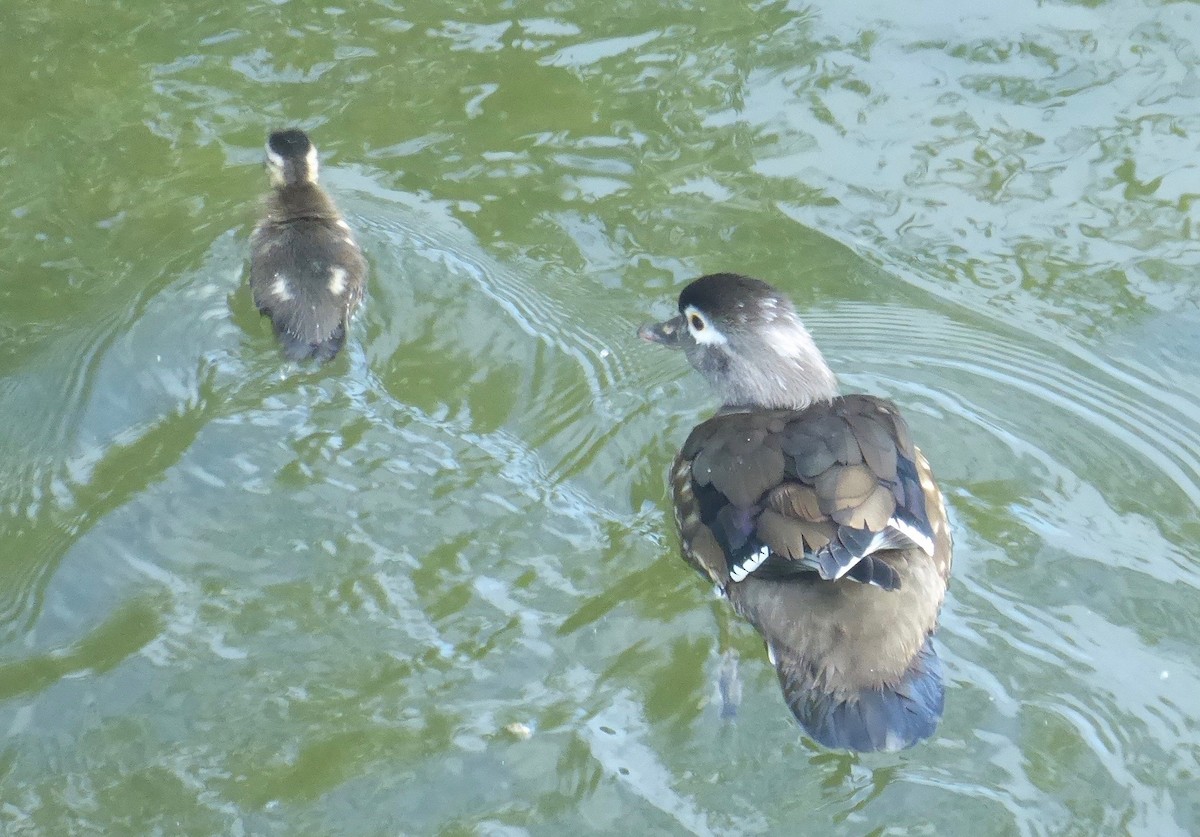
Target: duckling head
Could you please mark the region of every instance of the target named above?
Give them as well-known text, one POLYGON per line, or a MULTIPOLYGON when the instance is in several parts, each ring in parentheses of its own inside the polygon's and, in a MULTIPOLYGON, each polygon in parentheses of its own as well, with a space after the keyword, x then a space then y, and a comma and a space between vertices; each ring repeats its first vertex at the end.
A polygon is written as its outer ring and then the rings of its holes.
POLYGON ((318 159, 317 150, 303 131, 298 129, 288 129, 271 133, 266 144, 266 166, 271 183, 275 188, 306 183, 315 184, 318 178, 318 159))
POLYGON ((686 286, 678 298, 678 315, 664 322, 642 326, 638 333, 643 339, 683 351, 692 366, 708 381, 727 406, 751 407, 771 409, 803 409, 815 403, 833 399, 839 393, 836 379, 795 310, 792 302, 766 282, 735 274, 724 273, 705 275, 686 286))

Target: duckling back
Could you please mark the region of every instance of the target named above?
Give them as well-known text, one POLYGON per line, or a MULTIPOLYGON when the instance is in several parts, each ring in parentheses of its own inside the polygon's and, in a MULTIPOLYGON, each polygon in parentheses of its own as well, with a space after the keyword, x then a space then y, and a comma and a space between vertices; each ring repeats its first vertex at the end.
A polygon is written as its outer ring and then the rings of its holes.
POLYGON ((350 319, 363 297, 367 265, 349 227, 331 200, 316 181, 316 152, 303 132, 292 130, 272 134, 267 147, 267 163, 274 189, 267 199, 267 213, 254 230, 251 241, 250 287, 257 310, 270 318, 287 357, 296 360, 315 358, 323 362, 335 356, 344 344, 350 319))

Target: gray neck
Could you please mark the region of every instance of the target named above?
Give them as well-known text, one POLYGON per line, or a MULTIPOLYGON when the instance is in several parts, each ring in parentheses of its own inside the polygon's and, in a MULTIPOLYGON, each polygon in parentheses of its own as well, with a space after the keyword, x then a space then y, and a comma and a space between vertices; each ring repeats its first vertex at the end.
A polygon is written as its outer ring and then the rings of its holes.
POLYGON ((314 218, 326 220, 336 220, 341 217, 336 207, 320 186, 313 183, 304 182, 284 185, 273 190, 269 195, 267 201, 267 213, 271 222, 282 223, 303 218, 314 218))
POLYGON ((833 400, 839 393, 836 377, 820 355, 816 354, 804 359, 750 368, 748 363, 731 359, 728 376, 723 378, 718 388, 726 407, 754 407, 766 409, 781 409, 802 410, 814 404, 833 400))
POLYGON ((726 407, 747 407, 801 410, 815 403, 828 402, 837 397, 839 390, 836 378, 805 328, 794 315, 763 326, 739 342, 735 351, 733 346, 713 346, 701 351, 693 358, 694 364, 721 396, 726 407))

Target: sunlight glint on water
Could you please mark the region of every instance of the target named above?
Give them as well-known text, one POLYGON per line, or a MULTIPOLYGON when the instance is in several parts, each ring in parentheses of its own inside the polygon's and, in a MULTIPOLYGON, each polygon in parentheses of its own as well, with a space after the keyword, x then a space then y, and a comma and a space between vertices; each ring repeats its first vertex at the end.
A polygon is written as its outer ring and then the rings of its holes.
POLYGON ((1185 834, 1198 832, 1200 497, 1200 289, 1193 195, 1200 192, 1196 11, 1189 4, 1012 5, 910 4, 472 4, 215 4, 185 15, 108 3, 77 8, 15 1, 1 35, 10 68, 0 241, 9 268, 0 280, 0 543, 0 833, 441 834, 1185 834), (715 403, 683 361, 635 339, 637 324, 666 315, 687 278, 733 268, 776 282, 794 299, 846 388, 896 399, 937 471, 956 527, 956 567, 938 639, 949 682, 946 717, 934 739, 905 753, 861 757, 819 750, 797 732, 759 642, 679 559, 664 479, 675 449, 715 403), (357 229, 372 267, 367 298, 343 355, 322 369, 285 364, 244 289, 245 242, 262 188, 261 145, 267 128, 293 122, 310 131, 323 154, 323 176, 357 229), (737 651, 744 695, 736 722, 720 720, 716 678, 727 649, 737 651))

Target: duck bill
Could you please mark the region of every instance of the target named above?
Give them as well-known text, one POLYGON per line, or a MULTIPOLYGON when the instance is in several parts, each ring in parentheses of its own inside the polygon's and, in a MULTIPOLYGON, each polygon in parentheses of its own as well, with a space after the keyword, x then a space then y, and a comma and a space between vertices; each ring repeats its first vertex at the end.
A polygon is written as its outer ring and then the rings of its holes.
POLYGON ((655 343, 674 349, 679 349, 683 347, 682 338, 686 331, 683 316, 679 315, 671 319, 663 322, 643 325, 638 330, 638 336, 644 340, 655 343))

